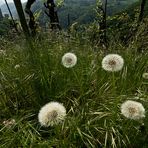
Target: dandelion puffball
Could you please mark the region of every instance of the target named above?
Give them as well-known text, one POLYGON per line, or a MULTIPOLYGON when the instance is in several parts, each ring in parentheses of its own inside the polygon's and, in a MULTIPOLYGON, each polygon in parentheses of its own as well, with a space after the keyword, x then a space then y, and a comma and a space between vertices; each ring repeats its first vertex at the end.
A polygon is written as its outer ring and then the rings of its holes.
POLYGON ((18 64, 17 65, 16 64, 14 68, 16 69, 19 69, 20 67, 20 65, 18 64))
POLYGON ((16 123, 15 119, 9 119, 4 121, 3 122, 4 126, 8 128, 12 128, 10 127, 16 124, 16 123))
POLYGON ((63 67, 70 68, 76 65, 77 61, 77 58, 75 54, 71 53, 67 53, 63 55, 65 56, 62 57, 62 64, 65 66, 63 67))
POLYGON ((124 62, 123 58, 119 55, 117 54, 109 54, 103 58, 102 63, 102 67, 104 70, 114 72, 119 71, 123 68, 124 62))
POLYGON ((148 73, 143 73, 142 77, 145 79, 148 79, 148 73))
POLYGON ((0 57, 2 55, 6 55, 6 51, 4 50, 0 50, 0 57))
POLYGON ((50 102, 48 103, 41 108, 38 115, 38 119, 41 125, 46 127, 56 125, 62 122, 64 119, 66 115, 66 110, 64 106, 60 103, 56 102, 50 102))
POLYGON ((145 110, 142 104, 138 102, 129 100, 127 101, 125 101, 121 106, 121 113, 126 117, 130 119, 137 120, 142 118, 145 117, 145 110))

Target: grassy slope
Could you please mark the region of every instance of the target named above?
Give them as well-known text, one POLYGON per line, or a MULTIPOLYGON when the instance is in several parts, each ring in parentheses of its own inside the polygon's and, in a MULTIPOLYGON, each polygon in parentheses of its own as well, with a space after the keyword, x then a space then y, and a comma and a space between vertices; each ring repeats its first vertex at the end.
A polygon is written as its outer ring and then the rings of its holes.
MULTIPOLYGON (((46 33, 42 39, 34 41, 31 46, 21 39, 14 43, 1 40, 2 49, 6 51, 6 53, 0 55, 0 86, 0 108, 1 112, 0 117, 0 130, 1 136, 0 138, 1 148, 32 147, 55 147, 59 148, 106 147, 114 147, 116 143, 117 147, 137 147, 143 145, 143 148, 147 147, 147 139, 145 131, 141 132, 138 130, 139 126, 139 122, 135 122, 125 119, 120 113, 120 104, 128 99, 133 99, 142 103, 147 110, 147 101, 148 97, 147 90, 148 81, 143 79, 142 75, 147 69, 147 62, 148 53, 137 53, 135 49, 137 45, 136 42, 126 47, 117 42, 112 44, 109 49, 109 53, 118 53, 124 58, 125 62, 124 68, 121 72, 115 73, 115 88, 112 79, 112 74, 104 71, 101 67, 101 61, 105 54, 101 48, 97 48, 98 52, 94 52, 94 48, 86 37, 85 39, 77 38, 69 39, 63 35, 46 35, 46 33), (41 127, 38 122, 37 117, 40 107, 49 102, 50 101, 59 101, 65 105, 67 112, 67 117, 65 121, 62 125, 47 128, 41 127), (61 59, 64 53, 69 51, 75 53, 78 58, 78 63, 73 69, 67 69, 62 66, 61 59), (5 119, 15 118, 16 124, 10 128, 6 128, 2 123, 5 119), (21 68, 15 69, 14 67, 19 64, 21 68)), ((144 121, 147 129, 148 118, 146 117, 144 121)))

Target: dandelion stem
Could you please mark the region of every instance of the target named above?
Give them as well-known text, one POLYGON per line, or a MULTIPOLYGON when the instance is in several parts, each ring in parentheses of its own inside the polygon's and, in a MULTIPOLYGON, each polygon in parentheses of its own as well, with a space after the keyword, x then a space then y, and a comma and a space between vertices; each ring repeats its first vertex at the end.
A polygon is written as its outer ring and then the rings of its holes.
POLYGON ((78 76, 74 70, 72 70, 73 73, 79 85, 81 93, 82 91, 83 93, 82 88, 84 87, 82 87, 80 79, 79 80, 78 76))
POLYGON ((112 73, 112 85, 113 91, 112 89, 114 95, 115 93, 116 95, 116 88, 115 75, 113 71, 112 73))

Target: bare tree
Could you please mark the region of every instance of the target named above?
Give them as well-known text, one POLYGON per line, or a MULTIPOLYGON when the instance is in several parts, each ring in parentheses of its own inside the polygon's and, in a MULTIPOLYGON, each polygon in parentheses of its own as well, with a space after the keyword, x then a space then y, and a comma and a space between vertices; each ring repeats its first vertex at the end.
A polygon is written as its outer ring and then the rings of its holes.
POLYGON ((106 0, 102 2, 102 5, 99 5, 97 8, 97 12, 102 15, 99 16, 101 16, 101 20, 99 17, 99 21, 100 33, 100 42, 103 46, 107 47, 107 32, 106 34, 107 28, 107 24, 106 20, 107 14, 107 5, 108 1, 106 0))
POLYGON ((23 10, 22 5, 20 0, 13 0, 18 14, 20 19, 21 25, 26 36, 27 38, 30 34, 27 24, 23 10))
POLYGON ((18 32, 17 26, 13 18, 13 16, 9 7, 7 0, 5 0, 6 5, 8 9, 11 19, 13 23, 14 29, 15 27, 16 32, 18 32))
POLYGON ((28 0, 26 4, 25 11, 29 16, 30 20, 29 21, 29 25, 31 32, 32 36, 35 36, 36 34, 36 28, 37 26, 36 25, 34 16, 32 10, 31 12, 31 8, 32 4, 36 1, 34 0, 28 0))
POLYGON ((141 22, 143 19, 145 6, 146 4, 146 0, 141 0, 140 8, 140 12, 138 22, 141 22))
POLYGON ((51 29, 53 30, 54 29, 61 29, 59 22, 59 19, 57 13, 56 7, 54 1, 55 0, 47 0, 46 4, 45 2, 44 5, 48 10, 48 11, 49 12, 45 11, 46 15, 50 18, 51 29))
POLYGON ((4 19, 3 18, 3 15, 0 7, 0 20, 4 19))

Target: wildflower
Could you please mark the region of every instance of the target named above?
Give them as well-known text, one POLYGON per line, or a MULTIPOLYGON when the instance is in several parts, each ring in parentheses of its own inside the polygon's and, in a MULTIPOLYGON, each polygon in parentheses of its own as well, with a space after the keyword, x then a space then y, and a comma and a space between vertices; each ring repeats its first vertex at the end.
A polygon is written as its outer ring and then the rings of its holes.
POLYGON ((77 61, 77 58, 75 54, 71 53, 67 53, 63 55, 65 56, 62 57, 62 63, 66 68, 70 68, 76 65, 77 61))
POLYGON ((48 103, 42 107, 40 111, 39 110, 38 119, 39 121, 42 126, 47 126, 45 127, 56 125, 62 122, 64 119, 66 115, 66 110, 64 106, 60 103, 56 102, 50 102, 48 103))
POLYGON ((110 55, 105 56, 102 61, 102 67, 104 70, 113 72, 120 71, 122 68, 124 64, 124 60, 123 59, 120 55, 116 54, 108 54, 110 55))
POLYGON ((142 77, 145 79, 148 79, 148 73, 143 73, 142 77))
POLYGON ((121 106, 121 113, 126 117, 130 119, 137 120, 142 118, 145 117, 145 110, 142 104, 138 102, 129 100, 127 101, 125 101, 121 106))
POLYGON ((16 69, 19 69, 20 67, 20 65, 18 64, 17 65, 16 64, 14 68, 16 69))
POLYGON ((0 50, 0 55, 4 55, 5 56, 6 55, 6 51, 4 50, 0 50))
POLYGON ((15 119, 11 119, 3 121, 4 126, 8 128, 9 128, 16 123, 15 119))

